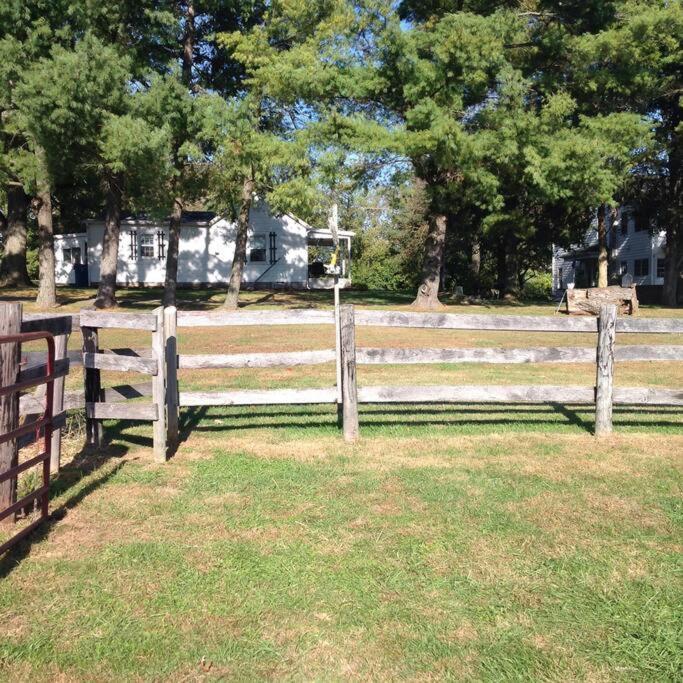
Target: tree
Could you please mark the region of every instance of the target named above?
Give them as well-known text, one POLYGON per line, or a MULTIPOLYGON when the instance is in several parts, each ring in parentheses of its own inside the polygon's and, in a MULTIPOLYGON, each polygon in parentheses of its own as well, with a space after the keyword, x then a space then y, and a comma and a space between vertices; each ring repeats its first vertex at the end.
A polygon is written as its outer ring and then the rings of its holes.
POLYGON ((582 111, 589 113, 629 110, 647 116, 655 133, 659 151, 639 168, 650 194, 657 198, 651 205, 660 225, 666 228, 666 249, 663 303, 672 307, 683 294, 683 127, 681 93, 683 86, 683 8, 680 2, 630 2, 624 0, 610 3, 610 10, 599 24, 578 35, 571 35, 564 41, 568 46, 567 82, 582 111), (654 176, 658 183, 650 182, 654 176))

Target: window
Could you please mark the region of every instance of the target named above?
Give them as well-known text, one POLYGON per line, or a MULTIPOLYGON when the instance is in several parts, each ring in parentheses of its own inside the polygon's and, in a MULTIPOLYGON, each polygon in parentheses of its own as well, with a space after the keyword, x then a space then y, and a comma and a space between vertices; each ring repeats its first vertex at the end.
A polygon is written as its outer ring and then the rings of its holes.
POLYGON ((620 261, 619 275, 622 276, 628 273, 628 262, 626 261, 620 261))
POLYGON ((63 248, 63 262, 66 264, 81 264, 81 247, 74 247, 70 248, 63 248))
POLYGON ((256 234, 251 238, 250 253, 250 262, 266 262, 266 238, 265 234, 256 234))
POLYGON ((621 210, 620 225, 620 231, 622 235, 628 235, 628 225, 629 217, 628 212, 624 209, 621 210))
POLYGON ((634 273, 635 277, 644 277, 649 275, 649 259, 645 258, 646 259, 636 259, 634 262, 634 273))
POLYGON ((641 231, 645 231, 649 230, 650 224, 650 219, 648 213, 645 209, 641 208, 634 215, 635 220, 634 231, 638 232, 641 231))
POLYGON ((154 234, 141 234, 140 237, 140 256, 143 258, 154 258, 154 234))
POLYGON ((657 278, 665 278, 665 259, 661 258, 657 258, 656 267, 656 272, 657 278))

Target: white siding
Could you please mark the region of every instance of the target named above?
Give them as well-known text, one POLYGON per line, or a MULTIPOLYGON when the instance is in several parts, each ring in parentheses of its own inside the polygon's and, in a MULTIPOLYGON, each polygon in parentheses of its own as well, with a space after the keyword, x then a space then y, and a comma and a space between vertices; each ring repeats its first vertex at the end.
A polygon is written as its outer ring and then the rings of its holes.
POLYGON ((85 262, 86 256, 85 245, 87 236, 86 233, 78 234, 55 235, 54 240, 55 266, 55 276, 57 284, 74 284, 75 280, 73 264, 64 260, 64 250, 76 247, 81 249, 81 256, 82 262, 85 262))
MULTIPOLYGON (((256 203, 250 213, 249 237, 243 282, 306 284, 308 272, 307 226, 288 215, 277 217, 272 215, 264 203, 256 203), (253 263, 249 258, 254 235, 265 235, 266 261, 253 263), (270 263, 270 233, 275 234, 276 257, 277 261, 274 265, 270 263)), ((224 219, 217 219, 210 223, 182 224, 179 249, 178 282, 184 284, 227 283, 232 265, 236 232, 235 224, 224 219)), ((163 232, 166 253, 168 248, 168 226, 147 221, 123 221, 120 230, 117 282, 122 285, 145 284, 163 284, 165 277, 165 259, 159 259, 158 231, 163 232), (142 257, 141 250, 143 235, 151 236, 154 252, 154 257, 142 257), (136 233, 137 246, 135 254, 131 255, 131 230, 136 233)), ((104 227, 102 222, 88 224, 88 257, 90 281, 97 282, 100 278, 100 264, 104 227)))

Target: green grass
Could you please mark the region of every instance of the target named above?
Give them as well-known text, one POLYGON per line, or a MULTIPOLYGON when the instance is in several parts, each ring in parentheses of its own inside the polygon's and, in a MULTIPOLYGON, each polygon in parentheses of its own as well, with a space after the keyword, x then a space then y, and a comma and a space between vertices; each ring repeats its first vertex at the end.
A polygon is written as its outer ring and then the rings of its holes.
MULTIPOLYGON (((410 426, 378 428, 355 447, 346 447, 332 430, 259 422, 247 430, 245 416, 229 411, 208 411, 177 456, 164 468, 150 464, 141 451, 98 461, 99 467, 79 478, 67 468, 53 505, 67 513, 21 557, 5 559, 0 587, 0 671, 6 679, 55 678, 98 680, 190 680, 204 676, 230 679, 449 678, 460 680, 674 680, 680 672, 680 538, 681 508, 680 435, 659 439, 641 434, 614 438, 597 447, 591 436, 570 430, 550 435, 443 429, 431 434, 410 426), (223 419, 230 428, 213 431, 223 419)), ((149 432, 139 427, 127 434, 147 444, 149 432)), ((122 431, 112 447, 132 443, 122 431)))
MULTIPOLYGON (((0 562, 0 680, 43 680, 423 680, 678 681, 682 670, 681 570, 683 411, 671 408, 615 408, 615 436, 597 441, 592 435, 593 413, 587 406, 388 406, 361 407, 361 440, 353 446, 343 443, 332 406, 183 409, 181 448, 165 466, 152 463, 150 426, 116 422, 105 425, 110 444, 98 452, 79 452, 52 482, 52 522, 0 562)), ((587 366, 476 366, 360 367, 360 383, 592 383, 594 370, 587 366)), ((330 345, 328 327, 277 329, 265 336, 259 329, 199 330, 180 338, 181 353, 320 348, 330 345)), ((498 335, 494 333, 363 330, 358 343, 370 346, 510 346, 595 344, 592 335, 498 335)), ((181 388, 325 386, 335 381, 331 365, 311 369, 199 372, 181 374, 181 388)), ((617 385, 681 386, 681 363, 624 363, 617 366, 617 385)), ((329 294, 278 295, 252 305, 327 305, 329 294)), ((407 305, 409 295, 349 294, 363 306, 407 305)), ((124 296, 127 310, 151 308, 158 293, 134 290, 124 296)), ((196 305, 216 306, 220 292, 183 292, 196 305)), ((111 344, 142 345, 135 337, 111 336, 111 344)), ((77 309, 91 292, 85 291, 66 306, 77 309)), ((521 312, 552 314, 550 307, 527 307, 521 312)), ((647 340, 656 343, 682 343, 680 336, 647 340)), ((263 293, 248 293, 245 302, 256 302, 263 293)), ((656 309, 654 315, 680 313, 656 309)))

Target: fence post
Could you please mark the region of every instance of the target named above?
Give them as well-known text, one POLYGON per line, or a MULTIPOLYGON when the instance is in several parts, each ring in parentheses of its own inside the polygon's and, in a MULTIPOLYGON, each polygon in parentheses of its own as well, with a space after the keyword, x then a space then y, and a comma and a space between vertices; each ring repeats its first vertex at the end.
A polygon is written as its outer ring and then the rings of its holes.
POLYGON ((346 442, 355 442, 358 438, 359 432, 356 369, 355 338, 355 318, 353 305, 342 305, 340 309, 341 362, 343 410, 343 435, 346 442))
MULTIPOLYGON (((15 384, 18 380, 20 365, 20 343, 0 344, 0 386, 5 387, 15 384)), ((0 434, 5 434, 19 427, 19 391, 14 393, 0 397, 0 434)), ((22 307, 21 303, 1 303, 0 308, 0 335, 13 335, 21 332, 22 307)), ((0 474, 17 465, 18 461, 18 451, 16 439, 0 445, 0 474)), ((13 478, 0 484, 0 509, 6 508, 15 502, 17 479, 13 478)), ((4 525, 11 525, 14 521, 14 516, 10 515, 0 523, 4 525)))
POLYGON ((334 311, 335 333, 335 358, 336 378, 337 400, 337 421, 340 428, 343 424, 343 404, 342 381, 342 361, 341 338, 340 295, 340 289, 337 281, 334 287, 334 311))
MULTIPOLYGON (((103 429, 101 421, 88 416, 87 404, 99 402, 101 398, 101 375, 99 369, 88 368, 84 368, 84 399, 86 406, 86 444, 97 447, 101 446, 103 439, 103 429)), ((87 327, 83 326, 81 329, 83 344, 82 349, 84 354, 90 353, 94 354, 98 353, 99 348, 98 335, 98 328, 94 327, 87 327)))
MULTIPOLYGON (((61 446, 61 428, 57 428, 53 430, 51 441, 51 453, 50 470, 54 473, 58 472, 60 468, 61 446)), ((62 412, 64 403, 64 393, 65 377, 60 377, 54 381, 53 388, 53 415, 57 415, 62 412)), ((67 358, 67 349, 69 333, 65 333, 55 337, 55 361, 67 358)))
POLYGON ((164 310, 162 306, 154 309, 153 313, 156 317, 156 328, 152 335, 152 356, 157 362, 157 374, 152 377, 152 399, 157 408, 157 418, 153 423, 153 448, 155 460, 159 462, 165 462, 167 458, 166 402, 165 380, 166 372, 166 362, 164 332, 164 310))
POLYGON ((170 453, 174 452, 177 447, 179 438, 179 414, 177 368, 177 309, 173 305, 164 309, 165 364, 166 376, 166 396, 167 418, 168 448, 170 453))
POLYGON ((603 304, 600 309, 598 324, 598 337, 597 352, 595 435, 600 436, 612 434, 613 375, 614 371, 614 349, 617 313, 617 305, 609 304, 603 304))

